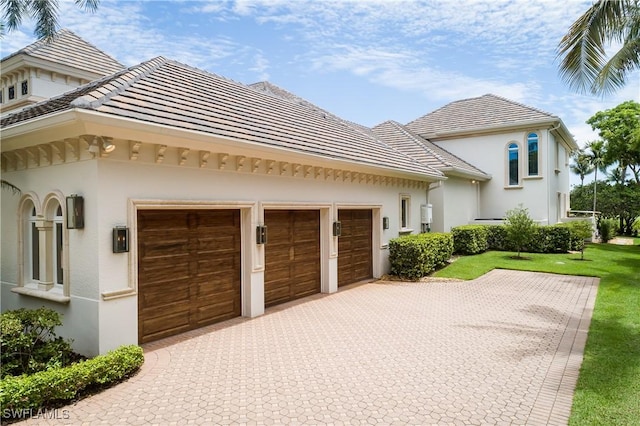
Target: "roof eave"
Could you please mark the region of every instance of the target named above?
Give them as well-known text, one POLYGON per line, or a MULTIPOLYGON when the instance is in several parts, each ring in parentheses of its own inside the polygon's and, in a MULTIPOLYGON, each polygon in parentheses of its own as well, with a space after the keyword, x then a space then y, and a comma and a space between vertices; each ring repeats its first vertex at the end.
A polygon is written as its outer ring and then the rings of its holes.
POLYGON ((514 123, 510 123, 491 126, 486 126, 466 129, 441 132, 419 134, 424 138, 430 140, 447 139, 463 136, 467 136, 479 134, 494 133, 497 131, 503 131, 520 129, 530 127, 534 125, 554 125, 562 121, 557 117, 549 117, 549 120, 542 120, 538 119, 530 120, 525 120, 514 123))
POLYGON ((275 146, 189 129, 185 129, 106 114, 100 112, 79 108, 73 108, 24 121, 2 128, 3 139, 2 152, 26 147, 24 136, 29 136, 28 141, 37 140, 39 144, 85 134, 100 135, 126 140, 134 140, 176 147, 185 147, 185 141, 199 149, 210 149, 213 137, 219 149, 234 153, 250 155, 260 152, 267 156, 285 155, 314 163, 326 163, 324 167, 356 169, 372 173, 376 172, 395 177, 408 178, 424 181, 435 181, 447 179, 439 170, 410 170, 367 162, 335 157, 275 146), (33 137, 33 133, 38 133, 38 137, 33 137))

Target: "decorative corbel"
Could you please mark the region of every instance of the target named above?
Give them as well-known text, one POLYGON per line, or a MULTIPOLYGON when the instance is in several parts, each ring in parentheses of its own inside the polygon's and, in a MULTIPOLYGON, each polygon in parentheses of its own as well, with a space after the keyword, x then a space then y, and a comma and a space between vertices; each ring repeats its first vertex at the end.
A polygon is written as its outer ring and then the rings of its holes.
POLYGON ((139 157, 139 153, 142 143, 143 142, 138 141, 134 141, 130 140, 129 143, 129 154, 130 160, 135 161, 137 161, 139 157))
POLYGON ((156 163, 161 163, 164 161, 165 155, 167 149, 167 145, 156 145, 156 152, 155 159, 156 163))
POLYGON ((208 163, 209 158, 211 153, 208 151, 201 150, 199 153, 199 166, 200 168, 204 168, 208 163))
POLYGON ((190 151, 190 149, 186 148, 180 148, 178 149, 179 157, 179 165, 182 166, 186 163, 188 155, 190 151))
POLYGON ((61 162, 66 162, 66 155, 65 142, 63 141, 55 141, 50 144, 51 146, 52 151, 61 162))
POLYGON ((245 156, 237 156, 236 159, 236 171, 242 171, 243 169, 246 158, 245 156))
POLYGON ((286 174, 287 172, 289 167, 289 163, 285 162, 280 162, 280 174, 281 176, 286 174))
POLYGON ((229 154, 223 153, 219 153, 218 156, 218 169, 223 171, 226 166, 226 163, 229 157, 229 154))
POLYGON ((272 174, 275 166, 276 162, 275 160, 267 160, 267 174, 272 174))
POLYGON ((251 172, 253 173, 257 173, 259 169, 262 159, 258 158, 252 158, 251 161, 251 172))

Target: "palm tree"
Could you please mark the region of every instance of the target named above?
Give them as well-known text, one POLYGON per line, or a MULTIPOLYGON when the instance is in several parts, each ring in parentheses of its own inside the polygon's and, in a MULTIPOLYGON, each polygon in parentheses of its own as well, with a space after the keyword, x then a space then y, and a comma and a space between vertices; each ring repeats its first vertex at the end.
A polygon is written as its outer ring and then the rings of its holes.
MULTIPOLYGON (((27 16, 35 19, 36 23, 34 34, 39 38, 53 39, 58 30, 58 0, 0 0, 0 5, 3 12, 2 22, 0 22, 0 34, 4 34, 5 29, 9 31, 15 30, 27 16)), ((100 0, 75 0, 76 5, 85 11, 92 12, 96 11, 100 0)))
POLYGON ((558 56, 562 58, 560 69, 561 78, 578 92, 602 95, 611 93, 625 85, 627 76, 640 67, 640 0, 597 0, 587 11, 574 22, 560 42, 558 48, 558 56), (612 44, 621 46, 619 50, 612 55, 606 52, 604 48, 612 44))
POLYGON ((589 150, 588 154, 587 154, 589 161, 595 172, 594 181, 593 209, 593 216, 595 216, 596 208, 597 184, 597 174, 598 170, 605 171, 607 165, 605 161, 605 149, 604 142, 600 140, 595 141, 587 142, 586 146, 589 150))
POLYGON ((624 185, 627 180, 627 169, 622 167, 623 166, 619 166, 611 170, 607 175, 607 179, 608 181, 617 185, 624 185))
POLYGON ((588 154, 583 151, 585 150, 579 150, 574 153, 573 157, 574 163, 570 167, 571 171, 576 174, 580 176, 581 182, 580 186, 584 186, 584 179, 586 175, 588 175, 594 171, 594 167, 591 165, 588 154))

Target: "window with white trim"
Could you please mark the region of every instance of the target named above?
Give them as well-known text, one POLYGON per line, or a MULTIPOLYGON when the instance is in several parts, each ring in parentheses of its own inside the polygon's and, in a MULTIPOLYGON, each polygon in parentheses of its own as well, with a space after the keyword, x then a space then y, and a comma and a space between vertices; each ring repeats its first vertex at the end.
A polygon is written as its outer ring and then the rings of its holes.
POLYGON ((518 186, 520 183, 519 158, 519 147, 517 143, 512 142, 507 145, 507 178, 508 186, 518 186))
POLYGON ((528 170, 527 172, 528 176, 539 176, 539 138, 537 133, 531 131, 527 136, 528 170))
POLYGON ((40 278, 40 242, 39 231, 37 227, 37 215, 35 206, 32 203, 31 206, 28 210, 29 212, 26 223, 25 236, 27 237, 24 239, 25 245, 25 267, 26 265, 25 275, 28 282, 37 282, 40 278))
POLYGON ((64 283, 63 270, 63 238, 64 220, 61 206, 59 203, 55 211, 55 215, 53 219, 54 228, 53 233, 53 243, 52 252, 54 256, 54 263, 53 279, 54 284, 61 285, 64 283))
POLYGON ((401 217, 401 229, 408 229, 410 222, 410 196, 406 195, 401 195, 401 204, 400 208, 401 212, 400 219, 401 217))

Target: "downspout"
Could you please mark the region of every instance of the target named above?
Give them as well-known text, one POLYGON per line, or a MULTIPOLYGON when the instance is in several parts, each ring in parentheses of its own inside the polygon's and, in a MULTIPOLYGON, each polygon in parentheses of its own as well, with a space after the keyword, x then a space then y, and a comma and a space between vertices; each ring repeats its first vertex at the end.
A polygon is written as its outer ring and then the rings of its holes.
MULTIPOLYGON (((547 166, 547 203, 548 219, 549 225, 555 224, 560 218, 554 216, 556 215, 550 211, 551 193, 551 173, 550 175, 551 168, 549 163, 547 166), (550 220, 551 217, 555 217, 553 224, 550 220)), ((547 149, 550 154, 550 136, 552 136, 552 132, 560 128, 562 122, 558 121, 555 127, 548 129, 547 144, 547 149)), ((559 201, 556 193, 559 191, 553 191, 556 201, 560 203, 560 206, 555 211, 561 211, 562 203, 562 193, 559 201)), ((557 158, 559 152, 557 147, 553 146, 555 147, 555 159, 554 170, 556 165, 559 165, 559 158, 557 158)), ((560 141, 555 141, 555 137, 554 139, 556 146, 560 141)))

